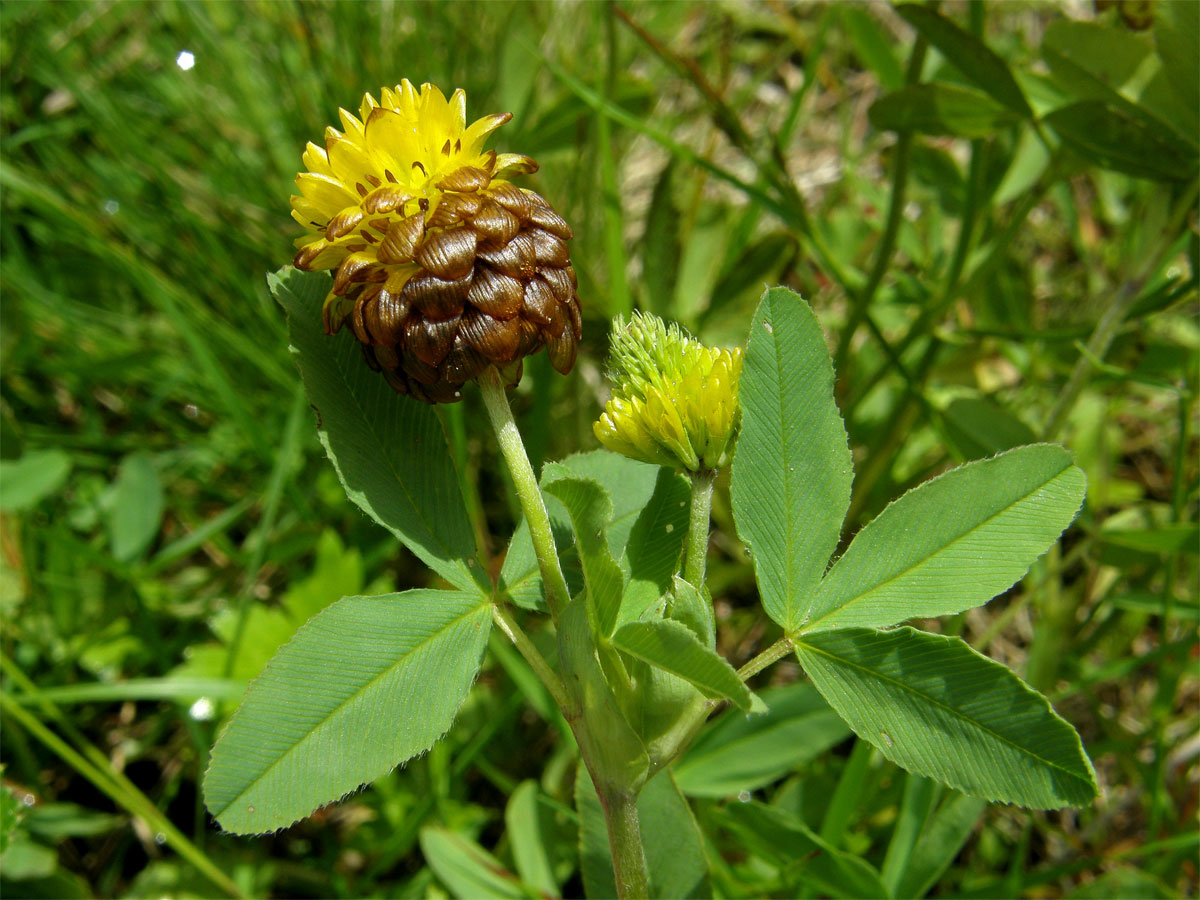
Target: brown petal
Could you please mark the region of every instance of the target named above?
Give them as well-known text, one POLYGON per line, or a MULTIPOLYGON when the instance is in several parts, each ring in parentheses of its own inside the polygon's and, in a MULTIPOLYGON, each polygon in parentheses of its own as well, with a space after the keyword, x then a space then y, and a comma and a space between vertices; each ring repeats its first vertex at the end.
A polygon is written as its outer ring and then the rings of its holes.
POLYGON ((399 355, 393 346, 388 346, 374 345, 373 350, 376 359, 384 371, 395 369, 399 367, 400 359, 399 355))
POLYGON ((345 258, 339 267, 334 279, 333 290, 335 294, 344 294, 352 282, 361 282, 367 280, 368 270, 377 262, 373 257, 358 253, 352 253, 345 258))
POLYGON ((577 341, 581 339, 582 335, 582 326, 580 305, 577 298, 573 298, 566 304, 570 320, 572 329, 577 341))
POLYGON ((435 208, 427 223, 429 227, 446 227, 457 223, 465 219, 469 220, 477 213, 483 202, 482 196, 477 193, 445 193, 435 208))
POLYGON ((425 226, 423 214, 419 212, 392 224, 378 249, 379 260, 387 265, 395 265, 412 260, 414 253, 424 234, 425 226))
POLYGON ((496 182, 487 191, 495 201, 515 215, 523 223, 531 222, 532 205, 523 190, 510 182, 496 182))
POLYGON ((489 363, 488 359, 479 353, 468 343, 460 332, 442 366, 443 377, 448 381, 459 384, 464 383, 479 374, 489 363))
POLYGON ((535 227, 526 233, 531 235, 534 244, 536 261, 539 266, 564 267, 570 263, 569 251, 566 244, 563 240, 547 231, 535 227))
POLYGON ((362 200, 362 207, 367 214, 374 215, 388 213, 400 208, 408 201, 414 199, 414 195, 393 185, 388 184, 373 191, 362 200))
POLYGON ((566 374, 572 369, 576 356, 577 339, 571 328, 565 328, 559 337, 547 342, 547 353, 554 368, 562 374, 566 374))
POLYGON ((372 347, 366 343, 360 343, 360 347, 364 360, 370 369, 377 372, 381 371, 381 367, 377 361, 372 347))
POLYGON ((438 367, 428 365, 410 353, 405 353, 401 360, 401 367, 406 374, 417 383, 424 385, 435 383, 440 377, 438 367))
POLYGON ((357 340, 365 344, 372 344, 372 339, 363 319, 363 311, 367 302, 375 297, 382 288, 376 285, 369 285, 357 294, 349 319, 351 328, 357 340))
POLYGON ((496 318, 507 319, 517 315, 522 309, 524 290, 522 283, 516 279, 496 271, 488 264, 481 262, 476 265, 474 278, 466 297, 467 301, 480 310, 496 318))
POLYGON ((357 208, 334 216, 329 222, 325 230, 326 240, 333 241, 353 231, 364 217, 363 212, 357 208))
POLYGON ((575 295, 575 289, 567 272, 561 268, 547 268, 539 268, 539 276, 546 280, 552 289, 556 299, 561 303, 565 303, 575 295))
POLYGON ((516 356, 522 335, 521 319, 517 318, 505 320, 496 319, 482 312, 476 310, 470 312, 463 317, 460 333, 469 345, 492 363, 507 363, 516 356))
POLYGON ((488 172, 472 166, 464 166, 448 174, 436 183, 436 187, 444 191, 472 192, 487 185, 490 179, 488 172))
POLYGON ((512 277, 527 281, 535 272, 535 249, 532 237, 526 233, 520 233, 507 244, 499 248, 479 250, 478 256, 489 263, 499 271, 512 277))
POLYGON ((452 280, 463 278, 471 273, 475 260, 477 240, 475 233, 471 229, 460 227, 430 233, 414 254, 415 261, 423 267, 443 279, 452 280))
POLYGON ((293 260, 293 264, 296 268, 307 271, 320 253, 329 247, 328 243, 323 239, 304 245, 296 254, 293 260))
POLYGON ((539 277, 535 277, 526 284, 524 292, 524 316, 542 326, 549 326, 554 320, 554 314, 559 305, 549 284, 539 277))
POLYGON ((541 228, 564 240, 570 240, 573 236, 573 232, 566 220, 550 207, 546 206, 534 206, 531 213, 531 220, 541 228))
POLYGON ((527 319, 521 318, 521 337, 518 347, 517 355, 522 358, 532 354, 541 349, 545 341, 542 327, 527 319))
POLYGON ((403 374, 391 369, 382 370, 384 377, 392 388, 399 394, 404 395, 408 395, 410 391, 409 385, 403 374))
POLYGON ((418 272, 409 279, 402 290, 401 295, 411 308, 415 310, 423 317, 433 321, 441 321, 456 317, 462 312, 464 303, 472 283, 472 275, 456 280, 450 281, 441 279, 428 272, 418 272))
POLYGON ((410 354, 427 365, 437 367, 445 357, 451 348, 459 323, 459 316, 438 322, 431 321, 417 317, 410 318, 405 328, 406 346, 409 352, 405 358, 410 354))
POLYGON ((423 388, 425 403, 453 403, 461 399, 461 393, 460 386, 440 380, 423 388))
POLYGON ((399 345, 404 333, 403 327, 409 311, 408 301, 403 294, 392 294, 381 288, 363 307, 362 319, 366 329, 376 343, 391 346, 399 345))
POLYGON ((520 222, 513 214, 493 200, 485 199, 481 205, 472 222, 474 229, 481 239, 485 239, 497 245, 507 244, 520 230, 520 222))

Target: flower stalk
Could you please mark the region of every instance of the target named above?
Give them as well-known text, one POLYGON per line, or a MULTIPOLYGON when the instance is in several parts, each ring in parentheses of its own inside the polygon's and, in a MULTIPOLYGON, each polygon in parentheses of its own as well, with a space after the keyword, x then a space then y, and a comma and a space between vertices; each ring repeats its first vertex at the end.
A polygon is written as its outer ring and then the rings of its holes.
POLYGON ((703 592, 709 536, 713 487, 717 472, 713 470, 702 470, 692 474, 689 519, 689 527, 685 552, 684 579, 699 591, 703 592))
POLYGON ((620 900, 635 898, 646 898, 650 895, 648 873, 641 836, 636 793, 617 789, 601 790, 600 797, 608 830, 613 863, 617 895, 620 900))
POLYGON ((488 367, 478 378, 486 410, 512 478, 529 528, 542 579, 547 605, 553 619, 556 623, 571 598, 560 564, 555 541, 542 495, 508 402, 503 381, 494 367, 488 367))

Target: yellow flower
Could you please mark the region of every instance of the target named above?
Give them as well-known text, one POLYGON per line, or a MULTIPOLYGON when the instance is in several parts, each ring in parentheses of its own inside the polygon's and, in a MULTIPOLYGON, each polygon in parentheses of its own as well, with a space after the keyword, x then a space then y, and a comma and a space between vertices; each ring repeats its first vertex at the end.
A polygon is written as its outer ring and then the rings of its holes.
POLYGON ((406 79, 393 89, 382 88, 379 101, 366 94, 358 117, 340 108, 342 131, 327 128, 324 148, 310 142, 302 157, 307 170, 296 178, 300 194, 291 198, 294 218, 313 233, 297 239, 296 268, 337 271, 322 311, 326 332, 335 333, 347 320, 372 368, 381 370, 395 390, 428 402, 453 402, 461 397, 460 386, 493 364, 515 385, 523 357, 546 347, 554 366, 564 374, 572 367, 581 330, 577 283, 566 242, 573 236, 569 226, 540 195, 512 184, 511 178, 538 170, 530 157, 482 149, 489 136, 512 117, 509 113, 489 115, 467 126, 465 93, 458 89, 448 101, 438 88, 425 83, 418 91, 406 79))
POLYGON ((667 326, 660 318, 635 312, 628 322, 619 317, 614 324, 609 376, 614 386, 612 396, 592 430, 607 448, 645 462, 693 471, 714 470, 725 465, 740 421, 737 391, 743 351, 708 348, 674 324, 667 326))

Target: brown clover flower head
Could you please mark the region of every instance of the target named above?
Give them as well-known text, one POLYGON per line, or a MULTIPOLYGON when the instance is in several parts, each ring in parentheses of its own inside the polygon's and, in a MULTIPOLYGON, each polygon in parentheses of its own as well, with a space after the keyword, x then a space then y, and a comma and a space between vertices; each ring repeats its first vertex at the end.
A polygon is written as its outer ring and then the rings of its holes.
POLYGON ((564 374, 572 368, 582 328, 576 276, 566 247, 573 230, 544 198, 511 182, 511 177, 537 171, 537 162, 522 155, 483 150, 484 141, 512 114, 493 114, 466 125, 466 96, 460 88, 448 101, 437 87, 424 83, 418 92, 406 79, 393 89, 382 88, 379 101, 367 93, 358 117, 340 108, 343 131, 327 128, 324 148, 310 142, 302 158, 307 170, 295 179, 301 195, 292 197, 293 217, 313 233, 298 239, 295 267, 306 270, 337 270, 323 309, 325 331, 332 334, 348 321, 369 366, 381 372, 395 390, 431 404, 460 400, 462 385, 494 364, 512 387, 520 379, 522 358, 545 347, 555 368, 564 374))

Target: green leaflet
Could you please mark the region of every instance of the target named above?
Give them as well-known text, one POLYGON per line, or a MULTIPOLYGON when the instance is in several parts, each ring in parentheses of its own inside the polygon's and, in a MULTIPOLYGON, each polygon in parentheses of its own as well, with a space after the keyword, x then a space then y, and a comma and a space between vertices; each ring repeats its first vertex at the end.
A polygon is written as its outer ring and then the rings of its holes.
POLYGON ((738 677, 736 672, 723 658, 703 644, 693 630, 681 622, 665 619, 629 623, 613 634, 613 646, 658 668, 684 679, 710 698, 728 698, 744 712, 765 711, 761 703, 738 677))
POLYGON ((543 474, 543 490, 559 499, 567 509, 574 529, 577 549, 583 566, 589 617, 596 627, 598 636, 607 638, 612 634, 619 614, 624 584, 623 573, 611 555, 606 530, 611 520, 613 505, 607 491, 596 481, 574 476, 569 470, 554 463, 548 463, 543 474))
MULTIPOLYGON (((650 898, 699 898, 712 896, 702 836, 688 804, 675 785, 669 772, 664 770, 646 783, 638 798, 638 810, 650 883, 650 898)), ((605 822, 598 795, 585 768, 578 767, 575 786, 576 806, 579 816, 580 862, 586 897, 591 898, 609 898, 617 896, 605 822)))
POLYGON ((1033 114, 1024 95, 1004 60, 972 34, 931 8, 915 4, 903 4, 896 7, 897 13, 916 29, 969 79, 1003 105, 1024 118, 1031 118, 1033 114))
POLYGON ((273 294, 288 313, 289 336, 309 401, 317 412, 319 435, 350 499, 403 542, 419 558, 457 588, 491 594, 489 579, 477 560, 473 533, 441 425, 432 406, 396 395, 384 379, 364 364, 355 339, 346 331, 335 337, 325 336, 321 322, 321 304, 329 285, 328 277, 287 268, 267 278, 273 294))
POLYGON ((629 579, 622 601, 618 624, 636 620, 671 588, 673 575, 677 572, 688 525, 690 494, 690 486, 687 478, 666 468, 660 468, 652 496, 641 510, 630 532, 623 559, 629 571, 629 579))
POLYGON ((811 309, 797 294, 782 287, 768 290, 753 317, 739 389, 743 420, 732 466, 731 485, 733 509, 739 535, 751 547, 761 600, 769 616, 790 632, 806 618, 811 597, 837 544, 844 515, 849 503, 853 469, 846 433, 833 397, 833 369, 821 329, 811 309))
POLYGON ((556 824, 550 811, 538 801, 540 790, 537 781, 527 780, 520 783, 512 793, 505 810, 506 835, 518 874, 525 882, 547 897, 561 896, 561 890, 554 874, 549 846, 556 836, 556 824))
POLYGON ((0 499, 0 509, 9 512, 21 511, 32 507, 61 488, 70 474, 73 464, 71 457, 59 449, 29 450, 16 459, 0 461, 0 484, 4 485, 0 499))
POLYGON ((131 562, 139 556, 152 544, 160 529, 164 507, 164 496, 160 478, 152 458, 146 453, 140 451, 127 455, 122 459, 114 486, 113 506, 109 520, 110 549, 115 559, 124 562, 131 562))
POLYGON ((951 614, 985 603, 1023 576, 1031 564, 1053 544, 1075 516, 1084 498, 1086 477, 1061 446, 1041 444, 1018 448, 989 459, 965 464, 923 484, 898 499, 858 533, 845 554, 834 565, 816 591, 809 618, 799 629, 804 633, 846 627, 884 627, 915 618, 951 614))
POLYGON ((1052 711, 1049 702, 1005 667, 977 653, 959 639, 929 634, 906 627, 886 632, 856 628, 807 635, 796 641, 796 655, 818 690, 859 736, 873 744, 883 755, 904 768, 984 799, 1044 809, 1088 805, 1097 794, 1094 772, 1075 731, 1052 711))
POLYGON ((205 804, 223 828, 234 833, 260 833, 280 829, 390 771, 396 765, 431 747, 449 728, 478 671, 491 623, 491 608, 477 597, 458 592, 415 590, 399 594, 342 598, 311 619, 284 645, 246 692, 245 698, 216 743, 204 781, 205 804))
POLYGON ((874 102, 868 112, 870 121, 875 128, 899 132, 910 131, 924 134, 969 137, 986 137, 1019 121, 1017 114, 991 99, 988 95, 973 89, 941 82, 907 86, 885 95, 874 102))

